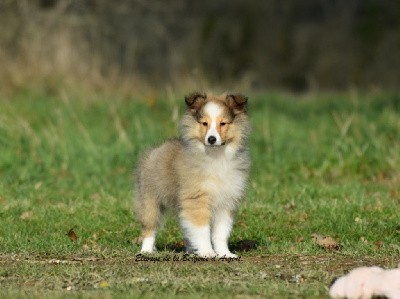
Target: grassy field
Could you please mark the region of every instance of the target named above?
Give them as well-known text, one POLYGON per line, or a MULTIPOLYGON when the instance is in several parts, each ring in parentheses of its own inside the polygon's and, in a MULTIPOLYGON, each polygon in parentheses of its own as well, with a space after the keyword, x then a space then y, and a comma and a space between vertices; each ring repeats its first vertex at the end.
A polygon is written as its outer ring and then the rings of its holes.
POLYGON ((167 218, 157 241, 159 252, 155 257, 165 261, 141 261, 137 259, 139 229, 132 212, 133 184, 132 173, 138 156, 145 149, 177 134, 179 118, 183 111, 182 95, 162 98, 116 99, 105 96, 74 96, 62 93, 58 96, 48 96, 28 92, 10 97, 2 95, 0 104, 0 296, 61 297, 68 295, 79 297, 194 297, 216 296, 221 297, 326 297, 330 280, 356 266, 373 264, 393 268, 400 260, 400 95, 325 94, 296 97, 275 93, 251 96, 249 101, 253 128, 251 139, 252 170, 246 198, 238 213, 231 241, 242 257, 237 261, 188 261, 181 251, 182 235, 174 217, 167 218), (332 237, 337 243, 336 249, 331 250, 319 245, 312 234, 332 237), (67 235, 72 228, 78 239, 67 235))

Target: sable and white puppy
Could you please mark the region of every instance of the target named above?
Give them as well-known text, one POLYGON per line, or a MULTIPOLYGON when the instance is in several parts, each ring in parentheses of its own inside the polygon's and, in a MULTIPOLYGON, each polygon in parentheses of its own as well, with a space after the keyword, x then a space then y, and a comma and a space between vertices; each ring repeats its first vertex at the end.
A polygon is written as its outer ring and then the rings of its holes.
POLYGON ((239 94, 232 94, 217 96, 200 93, 193 93, 185 98, 187 109, 181 122, 181 138, 168 141, 158 147, 148 150, 143 156, 139 162, 136 173, 136 196, 135 205, 137 218, 142 228, 142 243, 141 252, 155 252, 155 242, 156 232, 161 216, 166 208, 173 207, 177 210, 186 241, 187 251, 206 257, 215 256, 237 257, 228 248, 228 239, 232 228, 234 214, 245 190, 250 162, 248 152, 247 143, 250 127, 247 112, 247 98, 239 94))

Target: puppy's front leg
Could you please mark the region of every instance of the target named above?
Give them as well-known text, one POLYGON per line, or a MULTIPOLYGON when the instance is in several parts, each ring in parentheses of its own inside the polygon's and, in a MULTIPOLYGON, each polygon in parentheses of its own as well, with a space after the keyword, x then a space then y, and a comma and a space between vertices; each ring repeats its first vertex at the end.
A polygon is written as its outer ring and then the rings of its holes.
POLYGON ((211 214, 208 195, 202 194, 197 194, 194 196, 189 196, 182 198, 181 203, 180 221, 187 243, 187 250, 192 251, 198 255, 204 257, 211 257, 216 255, 213 249, 212 250, 211 239, 210 226, 211 214))
POLYGON ((232 253, 231 253, 228 247, 228 239, 232 228, 233 222, 233 214, 230 210, 221 209, 216 211, 215 211, 213 219, 212 235, 212 239, 213 247, 218 256, 223 256, 232 258, 236 258, 238 256, 232 253))

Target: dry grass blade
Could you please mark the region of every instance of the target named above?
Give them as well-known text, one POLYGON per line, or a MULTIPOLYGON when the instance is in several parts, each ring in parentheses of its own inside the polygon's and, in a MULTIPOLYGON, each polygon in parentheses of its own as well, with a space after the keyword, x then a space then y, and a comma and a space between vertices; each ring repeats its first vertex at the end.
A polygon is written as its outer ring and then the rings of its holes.
POLYGON ((21 214, 19 218, 22 220, 24 220, 31 219, 33 215, 33 211, 26 211, 22 213, 21 214))
POLYGON ((333 112, 332 114, 335 122, 339 130, 342 137, 346 136, 350 127, 352 123, 354 118, 354 114, 352 114, 348 117, 345 119, 341 118, 336 112, 333 112))

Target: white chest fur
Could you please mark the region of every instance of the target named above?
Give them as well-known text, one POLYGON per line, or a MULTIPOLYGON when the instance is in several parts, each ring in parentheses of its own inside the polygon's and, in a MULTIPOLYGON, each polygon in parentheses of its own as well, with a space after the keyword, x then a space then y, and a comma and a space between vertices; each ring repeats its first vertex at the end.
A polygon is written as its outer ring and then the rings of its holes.
POLYGON ((211 196, 214 209, 222 205, 235 207, 240 199, 245 189, 247 174, 243 169, 245 159, 241 159, 241 157, 236 157, 230 153, 229 150, 218 154, 208 156, 205 160, 203 165, 203 169, 205 176, 202 186, 207 193, 211 196))

